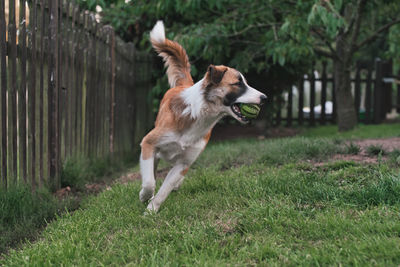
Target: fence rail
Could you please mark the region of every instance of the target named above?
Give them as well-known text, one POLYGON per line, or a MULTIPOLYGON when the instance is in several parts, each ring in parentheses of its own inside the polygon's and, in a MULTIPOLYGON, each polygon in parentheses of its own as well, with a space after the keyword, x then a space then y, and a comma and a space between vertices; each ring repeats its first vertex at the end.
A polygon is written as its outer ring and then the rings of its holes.
MULTIPOLYGON (((273 117, 274 125, 281 125, 284 120, 287 126, 291 126, 295 121, 300 125, 307 124, 313 126, 318 123, 322 125, 328 123, 334 123, 336 120, 336 103, 334 87, 334 76, 328 74, 328 69, 333 69, 327 62, 323 62, 317 67, 313 67, 313 72, 304 76, 297 85, 287 89, 282 96, 279 96, 274 100, 278 102, 278 107, 273 117)), ((374 61, 358 61, 354 72, 351 79, 351 83, 354 100, 354 104, 359 122, 368 123, 379 123, 383 121, 387 113, 391 112, 394 107, 400 113, 400 84, 397 85, 397 91, 393 86, 394 77, 398 77, 392 73, 392 62, 377 59, 374 61), (397 98, 393 95, 397 93, 397 98)))
POLYGON ((136 51, 132 43, 125 43, 115 35, 112 27, 99 24, 92 13, 82 11, 73 2, 64 0, 31 0, 27 6, 27 0, 8 0, 9 10, 5 9, 5 1, 0 1, 0 86, 1 150, 0 154, 1 180, 3 188, 21 182, 29 183, 33 189, 46 183, 54 188, 59 187, 61 164, 70 157, 82 156, 93 157, 103 157, 112 153, 117 155, 135 151, 140 138, 152 123, 152 112, 146 96, 151 87, 151 78, 152 56, 136 51), (16 22, 16 4, 19 4, 19 18, 16 22), (8 11, 8 24, 4 18, 8 11), (25 14, 29 14, 29 25, 27 19, 25 14))

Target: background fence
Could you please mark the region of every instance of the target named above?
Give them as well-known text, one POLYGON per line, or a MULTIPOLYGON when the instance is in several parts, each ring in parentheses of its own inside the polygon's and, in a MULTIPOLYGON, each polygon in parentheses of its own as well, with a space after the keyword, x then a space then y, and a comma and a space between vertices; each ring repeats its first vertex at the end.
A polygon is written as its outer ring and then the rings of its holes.
POLYGON ((102 157, 111 154, 117 155, 137 151, 140 138, 153 122, 151 107, 147 103, 147 94, 151 87, 151 78, 152 56, 136 51, 132 43, 125 43, 118 38, 111 27, 102 25, 96 22, 94 14, 82 12, 71 1, 61 0, 32 0, 27 7, 27 0, 18 0, 19 16, 16 20, 16 0, 9 0, 9 11, 5 7, 5 0, 0 2, 0 88, 1 150, 0 154, 1 182, 4 187, 21 182, 29 183, 34 188, 46 184, 56 188, 60 185, 60 173, 61 163, 69 157, 84 155, 90 157, 102 157), (4 17, 7 11, 8 23, 4 17), (27 17, 29 12, 29 24, 27 17))
MULTIPOLYGON (((334 123, 336 118, 336 101, 334 91, 334 78, 331 71, 332 66, 326 62, 320 62, 322 63, 312 68, 313 71, 304 77, 298 84, 287 89, 282 96, 277 97, 271 101, 277 101, 278 105, 273 118, 275 125, 280 125, 285 122, 287 126, 291 126, 295 122, 301 125, 305 124, 312 125, 330 123, 334 123)), ((359 122, 368 123, 379 123, 383 121, 387 114, 395 107, 400 114, 400 87, 399 83, 395 89, 393 86, 394 81, 399 80, 400 72, 397 76, 392 73, 392 62, 378 59, 374 61, 358 61, 355 69, 352 73, 351 86, 359 122)))

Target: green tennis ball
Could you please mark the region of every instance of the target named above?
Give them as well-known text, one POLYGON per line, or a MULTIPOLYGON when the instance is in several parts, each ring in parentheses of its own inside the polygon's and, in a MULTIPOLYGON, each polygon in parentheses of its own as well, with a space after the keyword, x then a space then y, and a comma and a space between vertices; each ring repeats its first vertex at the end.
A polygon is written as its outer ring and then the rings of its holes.
POLYGON ((243 115, 248 118, 253 119, 257 117, 260 111, 260 107, 258 105, 254 104, 246 104, 242 103, 241 105, 240 103, 240 110, 243 115))

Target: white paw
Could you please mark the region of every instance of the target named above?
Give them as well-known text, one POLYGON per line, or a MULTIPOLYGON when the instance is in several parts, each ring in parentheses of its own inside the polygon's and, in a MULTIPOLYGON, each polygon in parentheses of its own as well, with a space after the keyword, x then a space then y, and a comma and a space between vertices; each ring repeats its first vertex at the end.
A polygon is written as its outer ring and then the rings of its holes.
POLYGON ((147 207, 147 211, 144 213, 149 214, 154 214, 158 212, 160 206, 155 204, 154 201, 150 201, 150 202, 147 207))
POLYGON ((144 202, 150 199, 154 196, 154 189, 148 188, 142 188, 139 194, 139 198, 141 202, 144 202))
POLYGON ((181 179, 181 180, 177 182, 173 189, 173 191, 177 191, 181 186, 183 182, 183 179, 181 179))

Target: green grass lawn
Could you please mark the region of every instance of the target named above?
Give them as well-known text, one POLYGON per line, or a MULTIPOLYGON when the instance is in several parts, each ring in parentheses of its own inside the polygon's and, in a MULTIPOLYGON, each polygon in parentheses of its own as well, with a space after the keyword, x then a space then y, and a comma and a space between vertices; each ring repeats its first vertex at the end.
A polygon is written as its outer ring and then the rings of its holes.
POLYGON ((85 201, 79 210, 61 216, 46 228, 39 240, 26 244, 21 250, 13 250, 0 261, 0 265, 11 266, 70 266, 135 265, 150 266, 173 266, 190 265, 194 266, 249 265, 385 265, 400 265, 400 175, 398 163, 389 155, 387 160, 368 165, 349 161, 327 162, 333 154, 346 153, 345 145, 333 135, 325 134, 330 138, 318 138, 309 133, 309 137, 300 137, 260 141, 252 140, 240 140, 210 144, 189 172, 181 190, 170 195, 157 214, 144 216, 145 206, 138 199, 140 180, 126 185, 116 184, 111 189, 85 201))

